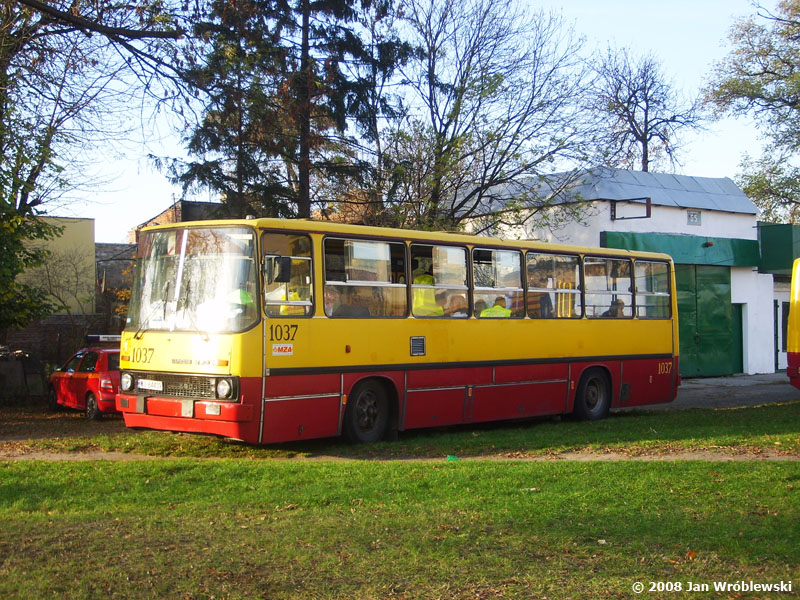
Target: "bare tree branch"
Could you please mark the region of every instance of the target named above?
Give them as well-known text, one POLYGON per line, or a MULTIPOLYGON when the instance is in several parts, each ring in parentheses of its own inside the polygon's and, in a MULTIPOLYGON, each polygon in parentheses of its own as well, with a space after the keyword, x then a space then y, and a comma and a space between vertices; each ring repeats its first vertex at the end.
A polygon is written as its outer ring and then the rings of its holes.
POLYGON ((636 59, 627 49, 617 50, 609 48, 606 54, 595 66, 598 76, 597 92, 591 102, 592 111, 599 116, 603 142, 601 148, 606 153, 601 162, 607 165, 634 168, 637 162, 642 171, 650 171, 651 165, 665 160, 672 164, 677 163, 677 153, 680 149, 679 138, 682 131, 702 129, 702 117, 700 111, 700 100, 683 101, 671 83, 663 75, 660 63, 652 55, 636 59))
POLYGON ((180 30, 165 31, 153 30, 141 30, 118 27, 110 27, 96 21, 84 18, 74 13, 60 10, 38 0, 17 0, 17 2, 59 21, 73 26, 81 31, 99 33, 116 41, 127 40, 154 39, 178 39, 183 36, 184 32, 180 30))
POLYGON ((408 220, 400 225, 453 229, 464 221, 508 210, 509 200, 516 206, 512 212, 519 212, 524 203, 530 209, 548 201, 525 194, 516 200, 507 194, 509 188, 535 178, 557 165, 580 160, 590 134, 589 120, 581 114, 588 79, 585 65, 578 55, 582 44, 555 14, 527 12, 510 0, 405 0, 401 8, 413 33, 413 42, 419 49, 419 58, 403 70, 411 92, 406 99, 412 116, 393 134, 390 145, 398 176, 393 194, 398 213, 408 220))

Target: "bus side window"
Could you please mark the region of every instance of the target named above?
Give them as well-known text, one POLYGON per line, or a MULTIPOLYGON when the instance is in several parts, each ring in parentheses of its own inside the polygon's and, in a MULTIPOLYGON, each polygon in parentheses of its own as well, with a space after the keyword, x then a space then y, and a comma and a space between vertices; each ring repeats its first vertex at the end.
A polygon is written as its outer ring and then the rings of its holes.
POLYGON ((264 294, 266 315, 270 317, 278 317, 307 316, 311 315, 313 295, 311 241, 307 235, 270 233, 266 232, 262 236, 262 252, 265 269, 264 294))
POLYGON ((601 257, 592 257, 586 256, 584 260, 584 279, 586 290, 586 316, 592 318, 631 318, 633 314, 633 289, 631 275, 631 261, 627 259, 621 259, 601 257))
POLYGON ((438 246, 418 244, 411 244, 412 312, 415 317, 443 317, 464 318, 469 317, 467 275, 467 256, 466 249, 462 247, 438 246))
POLYGON ((522 252, 515 250, 476 249, 472 252, 473 270, 473 297, 474 313, 476 317, 492 317, 496 318, 523 317, 525 312, 521 273, 522 273, 522 252))
POLYGON ((671 317, 671 302, 669 278, 669 263, 637 260, 634 264, 636 299, 636 310, 638 318, 657 319, 666 319, 671 317))
POLYGON ((324 311, 328 317, 403 317, 407 314, 406 286, 404 282, 406 261, 404 244, 384 242, 328 238, 324 242, 325 283, 324 288, 324 311))
POLYGON ((527 313, 529 318, 580 318, 582 314, 581 307, 580 260, 578 256, 546 254, 528 252, 526 256, 527 286, 527 313))

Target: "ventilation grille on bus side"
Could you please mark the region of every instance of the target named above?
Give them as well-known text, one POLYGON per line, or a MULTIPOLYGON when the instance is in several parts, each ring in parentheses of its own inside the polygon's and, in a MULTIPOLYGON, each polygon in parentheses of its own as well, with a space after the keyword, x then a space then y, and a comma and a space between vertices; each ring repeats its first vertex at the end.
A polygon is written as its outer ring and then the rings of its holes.
POLYGON ((411 337, 410 340, 411 356, 426 356, 426 339, 423 335, 418 337, 411 337))

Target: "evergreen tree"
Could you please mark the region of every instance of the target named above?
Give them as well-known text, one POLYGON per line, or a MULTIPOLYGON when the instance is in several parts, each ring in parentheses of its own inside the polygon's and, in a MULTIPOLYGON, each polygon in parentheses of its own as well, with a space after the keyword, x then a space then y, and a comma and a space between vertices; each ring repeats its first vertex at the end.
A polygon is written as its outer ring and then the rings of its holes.
POLYGON ((369 65, 371 69, 390 68, 382 63, 377 64, 357 27, 358 10, 365 10, 366 3, 357 6, 353 0, 299 0, 295 3, 269 0, 247 0, 234 4, 213 0, 206 19, 195 27, 195 35, 203 45, 190 75, 194 86, 204 94, 205 107, 202 121, 188 138, 190 152, 201 159, 173 172, 185 187, 202 186, 222 194, 231 216, 242 216, 249 208, 263 215, 309 217, 312 211, 312 176, 358 178, 363 175, 367 165, 356 160, 355 143, 348 126, 353 122, 366 131, 376 109, 370 102, 370 81, 357 65, 369 65))
POLYGON ((173 164, 173 177, 187 188, 192 186, 203 187, 219 194, 226 207, 228 217, 243 217, 252 211, 273 216, 291 216, 294 197, 290 175, 281 172, 280 156, 291 151, 290 136, 282 136, 281 132, 285 127, 275 103, 281 88, 281 68, 280 30, 276 25, 276 18, 281 16, 273 2, 257 0, 232 3, 225 0, 214 0, 208 6, 206 18, 195 26, 194 34, 201 48, 201 56, 194 58, 194 66, 187 71, 187 79, 199 91, 203 92, 204 108, 201 121, 186 139, 189 151, 200 159, 187 165, 173 164), (282 149, 279 140, 285 142, 282 149))

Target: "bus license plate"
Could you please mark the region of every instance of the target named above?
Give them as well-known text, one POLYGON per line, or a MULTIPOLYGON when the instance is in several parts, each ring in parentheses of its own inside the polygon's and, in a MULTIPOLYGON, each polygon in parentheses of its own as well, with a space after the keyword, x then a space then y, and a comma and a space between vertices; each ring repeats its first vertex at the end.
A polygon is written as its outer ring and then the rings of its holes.
POLYGON ((163 391, 163 382, 154 380, 144 379, 139 379, 137 383, 137 388, 144 389, 154 391, 163 391))

